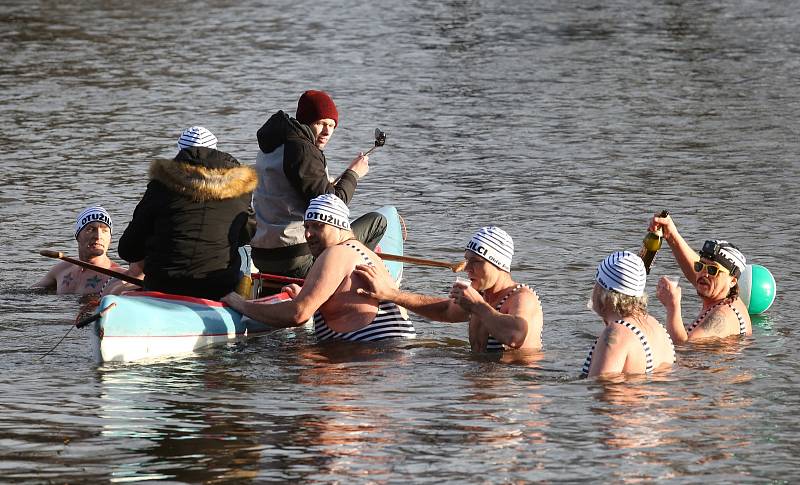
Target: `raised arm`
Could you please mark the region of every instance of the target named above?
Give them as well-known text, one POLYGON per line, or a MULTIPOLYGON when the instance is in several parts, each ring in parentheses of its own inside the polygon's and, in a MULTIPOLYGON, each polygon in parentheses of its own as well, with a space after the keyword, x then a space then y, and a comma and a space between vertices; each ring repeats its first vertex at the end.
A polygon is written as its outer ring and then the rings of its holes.
POLYGON ((397 288, 389 278, 379 275, 375 268, 365 265, 356 265, 355 272, 364 280, 364 287, 356 290, 358 294, 382 301, 391 301, 413 312, 431 320, 446 322, 463 322, 468 320, 468 315, 464 310, 447 298, 438 297, 402 291, 397 288))
POLYGON ((682 289, 677 285, 673 285, 667 277, 661 277, 657 284, 657 297, 664 306, 666 313, 666 328, 669 335, 674 343, 684 343, 689 339, 682 319, 681 310, 681 301, 682 289))
POLYGON ((652 218, 649 229, 653 230, 659 227, 662 229, 664 238, 667 242, 671 249, 676 261, 679 265, 686 279, 694 285, 696 280, 696 274, 693 268, 693 263, 699 260, 699 256, 689 245, 680 234, 677 229, 671 216, 661 217, 657 214, 652 218))
MULTIPOLYGON (((284 151, 284 172, 294 189, 305 198, 307 202, 320 195, 327 193, 333 193, 345 202, 349 203, 357 186, 360 176, 358 172, 353 169, 349 168, 333 183, 329 180, 325 161, 322 154, 317 150, 304 144, 294 143, 286 143, 284 151)), ((351 163, 351 167, 359 160, 365 157, 358 157, 351 163)))

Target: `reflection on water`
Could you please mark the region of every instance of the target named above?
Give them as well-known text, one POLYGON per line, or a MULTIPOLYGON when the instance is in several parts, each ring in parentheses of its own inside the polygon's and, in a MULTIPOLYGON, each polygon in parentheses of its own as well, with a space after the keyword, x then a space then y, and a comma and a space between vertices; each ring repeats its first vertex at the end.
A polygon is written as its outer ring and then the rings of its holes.
POLYGON ((606 448, 625 449, 639 454, 647 448, 655 448, 669 443, 670 426, 673 416, 668 412, 653 412, 653 408, 661 408, 664 402, 670 400, 666 389, 656 387, 654 383, 667 381, 660 375, 651 381, 645 378, 621 378, 599 383, 600 388, 595 398, 605 406, 595 407, 594 412, 606 417, 601 442, 606 448))
POLYGON ((221 402, 216 406, 207 397, 217 389, 224 387, 233 395, 236 391, 225 372, 209 368, 202 362, 189 359, 183 361, 147 366, 121 366, 98 369, 97 375, 101 383, 100 406, 101 433, 109 442, 126 442, 125 460, 113 460, 109 468, 109 480, 116 481, 174 479, 184 482, 202 481, 210 475, 223 480, 243 479, 256 475, 259 455, 257 435, 249 432, 249 421, 224 408, 236 403, 221 402), (139 456, 139 460, 130 460, 131 456, 139 456))

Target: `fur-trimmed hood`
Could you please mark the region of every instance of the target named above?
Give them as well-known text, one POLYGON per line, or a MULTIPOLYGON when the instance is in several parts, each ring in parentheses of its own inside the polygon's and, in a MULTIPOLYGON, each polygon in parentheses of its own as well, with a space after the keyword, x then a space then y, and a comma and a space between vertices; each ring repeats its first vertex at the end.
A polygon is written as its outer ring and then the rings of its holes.
POLYGON ((203 147, 194 147, 181 150, 174 159, 157 159, 150 163, 149 174, 150 179, 160 182, 170 190, 198 202, 235 198, 253 191, 257 184, 257 174, 252 167, 242 165, 233 157, 225 152, 203 147))

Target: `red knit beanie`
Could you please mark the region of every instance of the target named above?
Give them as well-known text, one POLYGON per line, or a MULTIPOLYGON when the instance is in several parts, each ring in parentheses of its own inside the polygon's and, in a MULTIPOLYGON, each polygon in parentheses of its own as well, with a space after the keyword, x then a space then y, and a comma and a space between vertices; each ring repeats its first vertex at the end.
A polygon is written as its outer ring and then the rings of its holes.
POLYGON ((332 119, 338 127, 338 112, 334 103, 330 96, 325 91, 309 90, 302 94, 298 102, 296 114, 296 118, 299 122, 309 125, 321 119, 332 119))

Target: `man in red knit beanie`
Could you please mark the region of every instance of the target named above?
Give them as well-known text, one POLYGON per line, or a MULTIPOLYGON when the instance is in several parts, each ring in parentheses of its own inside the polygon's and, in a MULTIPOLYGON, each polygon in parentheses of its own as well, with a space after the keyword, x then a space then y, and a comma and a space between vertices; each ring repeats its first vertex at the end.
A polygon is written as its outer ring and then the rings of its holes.
MULTIPOLYGON (((323 90, 307 90, 299 98, 295 119, 279 110, 256 132, 260 150, 255 159, 259 181, 253 197, 257 223, 257 232, 251 242, 253 262, 261 272, 303 278, 313 264, 313 258, 305 239, 304 214, 311 200, 322 194, 334 194, 348 205, 360 179, 369 172, 369 159, 361 153, 352 160, 346 170, 336 180, 330 176, 323 151, 338 126, 339 114, 333 99, 323 90)), ((369 248, 373 250, 386 230, 387 220, 378 212, 370 212, 352 222, 351 227, 355 237, 369 248)))
POLYGON ((335 128, 338 124, 338 112, 334 102, 325 91, 309 90, 302 94, 299 100, 295 118, 302 123, 308 125, 312 125, 315 121, 325 119, 330 119, 334 121, 335 128))

